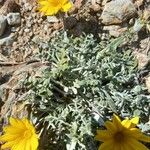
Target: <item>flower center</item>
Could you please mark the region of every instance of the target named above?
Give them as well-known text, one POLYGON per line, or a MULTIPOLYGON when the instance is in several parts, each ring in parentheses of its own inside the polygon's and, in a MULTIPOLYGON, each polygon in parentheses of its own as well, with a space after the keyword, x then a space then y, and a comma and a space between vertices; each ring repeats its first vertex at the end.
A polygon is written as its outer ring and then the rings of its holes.
POLYGON ((24 135, 25 138, 29 138, 33 135, 32 134, 30 130, 26 130, 23 135, 24 135))
POLYGON ((124 142, 124 135, 122 131, 120 131, 116 133, 115 132, 114 139, 117 143, 120 142, 118 143, 123 142, 124 142))

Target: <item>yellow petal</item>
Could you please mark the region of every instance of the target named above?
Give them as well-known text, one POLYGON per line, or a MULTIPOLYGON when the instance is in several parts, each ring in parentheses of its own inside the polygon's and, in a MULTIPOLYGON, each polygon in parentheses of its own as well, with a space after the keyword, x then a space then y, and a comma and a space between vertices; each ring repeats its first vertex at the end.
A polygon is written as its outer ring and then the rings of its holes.
POLYGON ((68 4, 63 5, 62 10, 64 12, 70 11, 68 10, 73 6, 71 2, 66 3, 68 4))
MULTIPOLYGON (((114 143, 113 147, 112 145, 113 149, 114 150, 122 150, 123 147, 122 146, 121 144, 117 145, 119 144, 114 143)), ((123 149, 123 150, 124 150, 125 149, 123 149)))
POLYGON ((11 126, 6 126, 5 128, 4 126, 4 130, 3 128, 4 132, 12 134, 19 134, 23 132, 24 130, 22 127, 18 126, 17 127, 11 126))
POLYGON ((46 13, 48 9, 48 7, 46 6, 42 6, 44 7, 40 7, 38 10, 41 12, 46 13))
POLYGON ((6 135, 2 135, 0 138, 0 141, 4 141, 2 142, 8 141, 12 141, 17 139, 18 135, 14 134, 15 135, 9 134, 4 134, 6 135))
POLYGON ((9 121, 11 126, 17 127, 16 126, 19 128, 24 128, 24 126, 23 122, 19 119, 14 118, 10 117, 9 121))
POLYGON ((118 131, 120 131, 124 128, 123 127, 121 123, 121 120, 120 119, 117 115, 113 114, 113 123, 115 127, 116 127, 118 131))
POLYGON ((128 136, 133 137, 136 139, 141 141, 150 143, 150 136, 144 135, 139 129, 135 128, 131 128, 130 130, 131 131, 127 133, 128 136))
POLYGON ((3 149, 10 148, 14 149, 11 147, 14 147, 14 145, 17 145, 20 140, 20 137, 12 141, 9 141, 2 145, 1 149, 2 148, 3 149))
POLYGON ((25 149, 23 150, 29 150, 32 144, 31 143, 29 139, 27 141, 26 139, 25 149))
POLYGON ((129 139, 128 138, 128 143, 129 143, 133 150, 149 150, 146 146, 141 143, 133 138, 129 139))
POLYGON ((139 122, 139 117, 135 117, 130 120, 133 124, 137 125, 139 122))
POLYGON ((45 6, 49 5, 48 2, 49 1, 47 1, 41 0, 43 1, 39 1, 39 4, 44 6, 45 4, 45 6))
POLYGON ((10 117, 9 121, 12 126, 14 126, 18 125, 18 123, 17 119, 10 117))
POLYGON ((62 5, 64 5, 70 1, 68 0, 62 0, 62 5))
POLYGON ((114 133, 118 130, 117 129, 112 122, 108 121, 106 121, 105 124, 104 124, 107 129, 108 131, 109 129, 109 132, 113 134, 114 133))
POLYGON ((135 128, 131 128, 131 129, 127 131, 127 135, 136 139, 139 140, 142 134, 142 133, 139 129, 135 128))
POLYGON ((150 136, 148 136, 143 134, 141 135, 139 140, 141 141, 150 143, 150 136))
MULTIPOLYGON (((22 139, 18 141, 18 143, 13 145, 12 150, 24 150, 25 148, 26 143, 24 139, 22 139)), ((30 150, 30 149, 29 148, 29 150, 30 150)))
POLYGON ((121 148, 120 150, 133 150, 133 149, 129 144, 125 142, 126 143, 122 143, 121 148))
POLYGON ((1 148, 1 149, 5 149, 10 148, 15 144, 17 144, 13 141, 9 142, 8 142, 2 145, 1 148))
POLYGON ((37 148, 39 143, 38 142, 38 138, 34 136, 33 136, 30 141, 31 145, 30 143, 31 147, 31 150, 37 150, 37 148))
POLYGON ((50 8, 52 9, 47 9, 46 13, 44 14, 48 16, 48 15, 52 16, 50 15, 54 15, 58 13, 59 9, 55 8, 50 8))
POLYGON ((98 150, 114 150, 113 147, 114 144, 113 141, 109 141, 102 143, 99 148, 98 150))
POLYGON ((129 119, 126 119, 121 122, 121 123, 124 127, 128 129, 129 128, 131 127, 132 123, 129 119))
POLYGON ((97 135, 95 137, 96 140, 106 142, 104 141, 109 140, 113 137, 112 136, 108 131, 104 130, 97 130, 97 135))

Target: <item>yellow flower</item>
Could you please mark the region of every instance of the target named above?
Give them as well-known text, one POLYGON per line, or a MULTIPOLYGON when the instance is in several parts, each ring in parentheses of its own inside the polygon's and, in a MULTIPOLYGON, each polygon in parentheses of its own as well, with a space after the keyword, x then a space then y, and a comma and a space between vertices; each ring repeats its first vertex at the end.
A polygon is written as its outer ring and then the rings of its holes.
POLYGON ((58 13, 59 11, 66 12, 72 7, 72 3, 68 0, 38 0, 39 6, 39 11, 44 13, 46 15, 54 15, 58 13))
POLYGON ((100 145, 99 150, 149 150, 146 146, 139 142, 140 141, 146 142, 150 142, 150 137, 143 134, 136 126, 138 124, 139 120, 138 116, 130 120, 128 119, 121 121, 119 117, 114 114, 112 122, 110 121, 106 121, 105 124, 106 130, 97 130, 97 134, 95 138, 96 140, 104 142, 100 145))
POLYGON ((36 133, 35 134, 35 129, 29 121, 25 118, 21 120, 20 119, 10 118, 10 125, 6 126, 3 130, 4 130, 5 134, 0 137, 0 141, 5 142, 7 143, 3 144, 1 148, 4 149, 10 148, 12 150, 37 150, 38 144, 38 137, 36 133))

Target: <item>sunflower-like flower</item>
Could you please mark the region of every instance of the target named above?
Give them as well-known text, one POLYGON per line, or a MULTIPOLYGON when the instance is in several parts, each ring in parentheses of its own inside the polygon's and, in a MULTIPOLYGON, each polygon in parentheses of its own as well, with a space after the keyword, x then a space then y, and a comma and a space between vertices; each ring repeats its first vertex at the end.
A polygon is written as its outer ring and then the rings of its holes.
POLYGON ((57 14, 60 10, 62 12, 66 12, 72 7, 72 3, 68 0, 38 0, 39 6, 39 11, 43 13, 48 16, 57 14))
POLYGON ((138 116, 134 118, 130 120, 131 119, 126 119, 122 121, 121 121, 119 117, 114 114, 112 122, 110 121, 106 121, 105 124, 106 130, 97 130, 97 134, 95 138, 96 140, 104 142, 100 145, 99 150, 149 150, 146 146, 141 143, 140 141, 146 142, 150 142, 150 137, 143 134, 136 126, 138 124, 139 120, 138 116))
POLYGON ((3 130, 4 130, 5 134, 0 137, 0 141, 4 142, 6 143, 2 145, 1 149, 6 149, 8 148, 12 150, 37 150, 38 144, 38 137, 36 133, 35 134, 35 129, 31 123, 25 118, 20 120, 21 119, 10 118, 10 125, 6 126, 5 126, 3 130))

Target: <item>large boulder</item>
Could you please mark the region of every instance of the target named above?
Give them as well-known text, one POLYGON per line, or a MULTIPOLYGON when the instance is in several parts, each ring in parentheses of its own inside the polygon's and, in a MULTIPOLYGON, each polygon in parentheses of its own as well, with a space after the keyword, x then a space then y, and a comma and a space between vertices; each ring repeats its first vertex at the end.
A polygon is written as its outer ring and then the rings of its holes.
POLYGON ((131 1, 132 0, 115 0, 113 1, 112 1, 106 4, 102 13, 101 18, 102 19, 102 23, 106 25, 119 24, 131 18, 137 13, 136 9, 134 5, 131 1))

